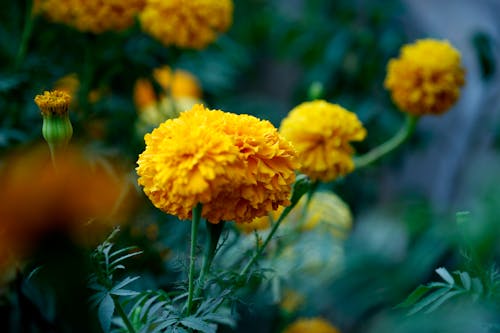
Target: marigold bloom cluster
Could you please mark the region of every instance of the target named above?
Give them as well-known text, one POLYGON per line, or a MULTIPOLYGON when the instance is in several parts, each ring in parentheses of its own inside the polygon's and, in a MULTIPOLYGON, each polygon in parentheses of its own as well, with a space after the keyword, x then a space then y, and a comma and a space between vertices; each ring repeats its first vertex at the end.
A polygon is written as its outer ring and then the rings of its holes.
POLYGON ((352 158, 354 150, 350 142, 363 140, 367 134, 365 129, 355 114, 336 104, 332 104, 322 100, 317 100, 310 102, 305 102, 295 107, 281 123, 280 132, 284 137, 291 141, 298 154, 302 172, 314 180, 331 181, 352 171, 355 167, 352 158))
POLYGON ((68 114, 68 110, 71 99, 71 96, 67 93, 58 89, 53 91, 46 91, 41 95, 37 95, 34 100, 41 112, 43 116, 51 116, 53 115, 64 116, 68 114))
POLYGON ((464 70, 461 64, 460 53, 447 42, 431 39, 422 39, 413 44, 405 45, 401 50, 400 58, 389 60, 387 74, 384 85, 390 91, 393 101, 403 111, 417 116, 429 114, 441 114, 447 111, 459 98, 461 87, 464 83, 464 70))
POLYGON ((201 105, 195 105, 192 109, 184 112, 178 118, 167 120, 145 137, 146 147, 144 151, 139 157, 137 171, 139 178, 138 183, 142 185, 146 194, 155 206, 167 213, 175 215, 182 219, 190 219, 192 208, 199 203, 203 204, 202 216, 212 223, 217 223, 223 220, 233 220, 239 223, 251 221, 255 217, 263 216, 280 205, 288 205, 291 186, 295 179, 294 170, 297 166, 295 153, 291 145, 279 135, 275 127, 269 121, 263 121, 248 115, 238 115, 216 110, 209 110, 201 105))
MULTIPOLYGON (((163 66, 153 70, 153 77, 163 90, 163 94, 157 96, 152 83, 148 79, 142 78, 137 80, 134 89, 134 101, 138 109, 141 110, 155 104, 164 97, 171 97, 176 101, 181 100, 185 98, 197 101, 201 98, 202 93, 198 79, 194 75, 187 71, 179 69, 173 71, 169 66, 163 66)), ((189 107, 190 109, 194 104, 189 107)))
POLYGON ((144 6, 145 0, 122 0, 118 1, 114 0, 35 0, 34 5, 34 12, 42 14, 51 21, 68 25, 84 32, 90 32, 98 34, 107 31, 118 31, 126 29, 134 24, 134 17, 141 11, 144 6))
POLYGON ((336 194, 328 191, 315 192, 308 205, 304 216, 302 216, 307 200, 305 196, 301 198, 294 210, 289 215, 286 220, 290 220, 290 224, 299 225, 301 230, 309 231, 320 227, 329 232, 335 237, 341 239, 346 238, 352 227, 352 215, 349 206, 339 197, 336 194))
POLYGON ((167 46, 174 45, 183 48, 189 48, 200 49, 205 47, 216 39, 218 33, 226 31, 232 23, 233 5, 232 0, 146 0, 146 5, 140 16, 141 25, 143 30, 157 39, 167 46))
POLYGON ((134 101, 139 115, 136 125, 136 131, 141 137, 165 120, 177 117, 183 111, 190 109, 196 104, 200 104, 202 92, 200 85, 196 77, 187 71, 179 69, 173 71, 169 66, 163 66, 153 70, 153 78, 157 82, 161 89, 159 95, 155 90, 151 81, 145 78, 141 78, 136 81, 134 88, 134 101))
POLYGON ((117 172, 112 173, 108 170, 93 163, 88 155, 77 149, 69 149, 58 152, 54 167, 46 146, 8 157, 0 169, 0 182, 2 186, 0 193, 0 267, 5 263, 5 259, 27 255, 42 237, 54 231, 67 234, 77 241, 86 241, 98 238, 102 231, 107 231, 110 224, 122 217, 124 206, 118 206, 119 201, 126 188, 123 177, 117 172))
POLYGON ((341 333, 337 328, 333 326, 327 321, 321 318, 310 318, 308 319, 304 318, 300 318, 287 327, 282 333, 305 333, 303 332, 312 333, 341 333))

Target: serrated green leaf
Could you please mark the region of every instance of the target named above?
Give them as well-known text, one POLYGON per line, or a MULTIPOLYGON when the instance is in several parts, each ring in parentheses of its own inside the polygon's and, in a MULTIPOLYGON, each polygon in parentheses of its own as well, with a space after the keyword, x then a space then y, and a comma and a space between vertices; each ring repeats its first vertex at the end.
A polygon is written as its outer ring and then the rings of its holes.
POLYGON ((445 294, 450 291, 451 288, 445 288, 434 291, 425 297, 415 304, 413 308, 408 312, 408 315, 412 315, 420 311, 429 305, 434 302, 445 294))
POLYGON ((139 255, 143 253, 143 251, 135 251, 137 252, 130 253, 128 254, 113 260, 110 264, 110 267, 114 267, 119 263, 129 258, 139 255))
POLYGON ((444 302, 453 297, 457 295, 462 294, 466 292, 465 290, 454 290, 456 291, 451 291, 447 293, 442 297, 437 300, 431 305, 426 309, 424 313, 430 313, 434 311, 440 307, 444 302))
POLYGON ((143 320, 148 313, 150 309, 150 307, 159 297, 159 295, 154 295, 154 296, 150 298, 146 301, 142 307, 139 318, 142 320, 143 320))
POLYGON ((437 274, 441 276, 442 279, 451 285, 454 285, 455 283, 455 282, 453 278, 448 271, 443 267, 441 267, 435 270, 437 274))
POLYGON ((136 277, 127 277, 120 282, 113 286, 110 292, 113 294, 115 294, 121 289, 127 285, 135 281, 141 277, 138 276, 134 276, 136 277))
POLYGON ((471 279, 468 273, 466 272, 459 272, 461 271, 457 272, 459 276, 462 283, 462 284, 466 290, 470 290, 471 286, 471 279))
POLYGON ((210 324, 197 317, 190 316, 190 317, 183 318, 180 322, 183 325, 187 328, 199 331, 205 333, 216 333, 216 330, 217 326, 213 324, 210 324))
POLYGON ((105 333, 109 332, 110 330, 112 317, 115 309, 114 303, 110 295, 108 294, 107 294, 99 305, 98 310, 98 318, 102 328, 105 333))
POLYGON ((149 333, 156 333, 168 328, 168 327, 173 325, 178 322, 178 319, 168 319, 164 321, 161 321, 163 322, 157 324, 152 331, 146 331, 149 333))
POLYGON ((235 328, 236 326, 236 321, 232 318, 228 316, 214 313, 213 313, 203 316, 204 320, 231 327, 231 328, 235 328))
POLYGON ((394 307, 397 308, 403 308, 408 307, 413 305, 421 298, 433 288, 427 287, 429 286, 420 285, 402 302, 394 307))
POLYGON ((472 281, 472 289, 476 294, 481 295, 483 294, 484 290, 483 284, 479 278, 473 278, 472 281))

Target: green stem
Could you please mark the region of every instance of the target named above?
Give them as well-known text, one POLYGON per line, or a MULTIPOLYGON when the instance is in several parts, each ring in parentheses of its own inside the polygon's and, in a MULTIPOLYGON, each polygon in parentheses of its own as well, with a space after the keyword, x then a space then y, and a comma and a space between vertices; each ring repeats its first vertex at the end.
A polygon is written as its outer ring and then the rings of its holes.
POLYGON ((354 162, 357 169, 368 166, 379 159, 393 151, 406 141, 410 137, 414 131, 419 118, 418 116, 408 115, 406 117, 405 123, 397 133, 391 138, 387 141, 363 155, 354 158, 354 162))
POLYGON ((212 261, 213 261, 219 240, 223 230, 225 223, 224 221, 219 222, 218 224, 214 224, 207 221, 206 223, 209 234, 209 242, 206 251, 201 273, 199 278, 200 286, 202 286, 206 275, 207 275, 210 269, 212 261))
POLYGON ((246 265, 240 272, 240 276, 244 276, 259 257, 267 246, 270 241, 277 230, 281 223, 289 213, 295 205, 292 205, 285 208, 280 216, 276 222, 273 226, 270 232, 267 236, 262 245, 259 247, 250 260, 246 265))
POLYGON ((119 301, 118 296, 114 295, 111 295, 115 308, 118 314, 122 319, 129 333, 134 333, 136 332, 133 326, 125 312, 120 302, 119 301))
POLYGON ((189 272, 188 281, 188 295, 186 312, 188 317, 191 313, 193 303, 194 287, 195 254, 197 239, 198 228, 201 217, 202 205, 199 203, 193 208, 192 213, 191 237, 190 258, 189 272))
POLYGON ((33 1, 28 0, 26 9, 24 26, 22 34, 21 39, 20 45, 15 59, 14 68, 18 69, 24 60, 27 50, 28 43, 33 31, 34 16, 32 12, 33 8, 33 1))
MULTIPOLYGON (((319 180, 318 182, 317 180, 312 183, 307 192, 306 202, 302 208, 301 217, 303 219, 305 219, 308 207, 309 207, 310 203, 315 192, 319 185, 319 180)), ((304 221, 303 220, 301 224, 303 224, 304 221)))

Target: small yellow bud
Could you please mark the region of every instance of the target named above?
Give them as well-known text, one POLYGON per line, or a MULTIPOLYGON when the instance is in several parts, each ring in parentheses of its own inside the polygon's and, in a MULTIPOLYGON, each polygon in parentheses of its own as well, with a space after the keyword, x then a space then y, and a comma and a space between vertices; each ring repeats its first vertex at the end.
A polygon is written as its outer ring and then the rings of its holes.
POLYGON ((48 143, 52 153, 54 153, 54 149, 61 147, 65 147, 72 137, 73 129, 69 117, 68 109, 71 98, 69 94, 63 91, 57 90, 52 91, 45 91, 43 95, 37 95, 34 100, 40 110, 43 117, 42 133, 44 138, 48 143))

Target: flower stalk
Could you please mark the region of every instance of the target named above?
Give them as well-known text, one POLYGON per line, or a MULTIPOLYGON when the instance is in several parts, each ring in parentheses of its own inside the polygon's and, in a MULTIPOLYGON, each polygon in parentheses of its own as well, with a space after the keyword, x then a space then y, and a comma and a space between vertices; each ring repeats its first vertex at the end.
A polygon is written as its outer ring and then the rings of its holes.
POLYGON ((202 204, 198 203, 192 210, 191 238, 190 255, 190 260, 188 280, 188 298, 187 300, 186 313, 188 317, 191 313, 192 307, 193 305, 194 287, 195 255, 197 239, 198 229, 201 218, 202 204))
POLYGON ((384 143, 365 154, 354 158, 354 161, 356 169, 362 168, 368 166, 396 149, 406 141, 413 133, 420 117, 408 114, 407 113, 406 119, 404 124, 396 134, 384 143))
POLYGON ((136 331, 125 312, 121 304, 118 299, 118 296, 114 295, 111 295, 115 308, 118 314, 121 318, 125 325, 129 333, 136 333, 136 331))
POLYGON ((15 59, 14 68, 18 69, 21 65, 26 55, 29 40, 32 34, 35 17, 33 11, 33 0, 28 0, 27 3, 26 8, 25 21, 20 44, 17 55, 15 59))
POLYGON ((282 222, 296 205, 304 194, 308 192, 314 186, 306 176, 302 175, 298 176, 294 185, 292 194, 291 199, 291 204, 285 208, 273 226, 271 230, 260 247, 257 248, 257 250, 249 261, 240 272, 239 276, 245 276, 253 265, 261 255, 267 246, 279 227, 282 222))

